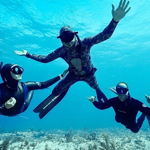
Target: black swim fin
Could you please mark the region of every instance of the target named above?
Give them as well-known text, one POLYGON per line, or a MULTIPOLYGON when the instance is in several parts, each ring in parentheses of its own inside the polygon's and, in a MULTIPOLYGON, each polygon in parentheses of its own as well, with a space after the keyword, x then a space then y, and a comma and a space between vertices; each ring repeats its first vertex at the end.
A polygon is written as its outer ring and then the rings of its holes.
POLYGON ((49 96, 42 102, 33 110, 35 113, 39 113, 39 118, 41 119, 54 107, 61 101, 66 94, 68 90, 65 91, 59 95, 56 95, 56 96, 52 94, 49 96))

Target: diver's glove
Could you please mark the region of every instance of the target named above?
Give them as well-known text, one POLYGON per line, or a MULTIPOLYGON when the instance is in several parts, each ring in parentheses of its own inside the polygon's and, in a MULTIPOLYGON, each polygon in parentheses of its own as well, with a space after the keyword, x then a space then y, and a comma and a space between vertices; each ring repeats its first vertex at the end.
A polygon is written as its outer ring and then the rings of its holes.
POLYGON ((14 106, 16 103, 16 99, 13 97, 12 97, 4 104, 7 109, 9 109, 13 107, 14 107, 14 106))
POLYGON ((26 56, 28 52, 26 51, 28 50, 24 50, 20 51, 15 50, 14 53, 21 56, 26 56))
POLYGON ((119 22, 123 17, 124 19, 124 16, 128 13, 131 8, 130 6, 128 9, 128 6, 130 2, 129 0, 128 1, 126 4, 126 0, 120 0, 120 2, 118 7, 115 11, 115 7, 113 3, 112 6, 112 13, 113 19, 115 22, 119 22))
POLYGON ((147 96, 145 93, 145 96, 147 100, 147 101, 150 105, 150 96, 147 96))
POLYGON ((65 77, 66 75, 67 74, 69 69, 67 67, 66 71, 65 69, 63 73, 59 75, 60 79, 63 79, 64 75, 65 77))
POLYGON ((93 96, 89 97, 87 97, 88 100, 93 103, 95 100, 96 102, 96 95, 95 97, 93 96))

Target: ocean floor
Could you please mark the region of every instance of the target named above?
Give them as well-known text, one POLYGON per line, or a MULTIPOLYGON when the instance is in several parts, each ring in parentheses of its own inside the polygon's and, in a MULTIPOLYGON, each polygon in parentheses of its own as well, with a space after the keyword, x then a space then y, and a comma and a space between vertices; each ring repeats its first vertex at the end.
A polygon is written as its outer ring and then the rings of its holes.
POLYGON ((72 129, 68 131, 63 130, 43 131, 37 131, 31 130, 24 132, 11 132, 1 131, 0 142, 0 150, 150 150, 150 130, 144 131, 142 130, 137 133, 133 133, 128 130, 116 129, 102 129, 90 130, 86 129, 82 130, 74 130, 72 129))

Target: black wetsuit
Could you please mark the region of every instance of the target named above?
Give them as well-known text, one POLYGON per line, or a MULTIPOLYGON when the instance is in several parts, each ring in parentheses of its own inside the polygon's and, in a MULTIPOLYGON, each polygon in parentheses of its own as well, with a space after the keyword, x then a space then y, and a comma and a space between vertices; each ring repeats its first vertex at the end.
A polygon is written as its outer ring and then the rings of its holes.
POLYGON ((18 86, 17 90, 13 90, 7 87, 6 84, 2 83, 0 85, 0 113, 1 115, 10 116, 14 116, 25 111, 28 107, 31 101, 33 94, 33 90, 43 89, 48 87, 57 82, 61 78, 58 76, 54 78, 46 81, 44 82, 24 82, 26 83, 20 82, 19 81, 18 86), (16 103, 13 108, 7 109, 6 109, 4 105, 6 101, 7 101, 12 97, 14 97, 16 99, 16 103))
POLYGON ((127 128, 131 130, 132 132, 137 133, 141 127, 143 122, 145 118, 145 115, 150 116, 150 108, 147 107, 141 102, 140 101, 133 98, 129 97, 126 101, 122 102, 117 98, 119 97, 115 97, 103 103, 97 102, 98 101, 93 102, 94 106, 99 109, 106 109, 112 107, 113 107, 114 110, 116 115, 115 118, 116 121, 122 124, 127 128), (136 122, 136 118, 138 111, 142 112, 142 114, 136 122))

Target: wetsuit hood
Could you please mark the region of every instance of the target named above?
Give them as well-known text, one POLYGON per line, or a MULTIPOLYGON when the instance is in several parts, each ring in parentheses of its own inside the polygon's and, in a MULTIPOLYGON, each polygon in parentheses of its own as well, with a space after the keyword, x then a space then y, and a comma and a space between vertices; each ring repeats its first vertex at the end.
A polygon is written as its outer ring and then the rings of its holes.
POLYGON ((2 67, 1 72, 1 76, 4 83, 7 87, 13 90, 16 90, 18 86, 18 82, 20 82, 16 80, 11 76, 10 71, 11 73, 11 67, 14 65, 10 64, 6 64, 2 67))
POLYGON ((71 42, 74 38, 75 36, 77 39, 80 47, 81 44, 81 41, 78 35, 78 32, 76 32, 69 26, 64 26, 60 29, 59 36, 56 38, 60 38, 63 43, 67 43, 71 42))
POLYGON ((65 26, 61 28, 59 33, 60 35, 56 38, 60 38, 62 42, 63 42, 67 43, 72 41, 74 37, 75 34, 77 34, 77 32, 74 32, 72 28, 69 26, 65 26))

